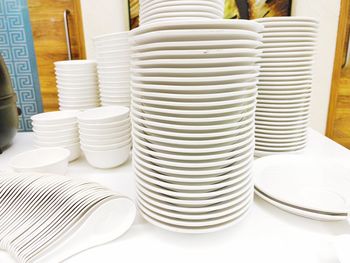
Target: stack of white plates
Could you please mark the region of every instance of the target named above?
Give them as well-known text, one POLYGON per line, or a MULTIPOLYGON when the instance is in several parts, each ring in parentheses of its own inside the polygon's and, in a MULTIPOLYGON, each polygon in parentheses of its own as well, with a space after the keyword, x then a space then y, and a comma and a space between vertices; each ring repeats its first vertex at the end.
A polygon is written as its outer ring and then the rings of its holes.
POLYGON ((99 84, 101 102, 103 106, 111 105, 126 106, 130 107, 130 59, 129 36, 129 32, 119 32, 121 33, 116 33, 98 36, 94 40, 97 56, 99 84))
POLYGON ((42 113, 35 115, 31 117, 34 135, 35 146, 40 147, 62 147, 70 150, 71 154, 69 160, 72 161, 76 159, 80 156, 80 149, 77 116, 79 112, 78 110, 65 110, 61 111, 42 113))
POLYGON ((81 146, 87 160, 91 165, 97 168, 112 168, 121 165, 129 158, 131 146, 131 129, 129 113, 129 108, 121 106, 107 106, 98 108, 87 110, 78 115, 81 146))
POLYGON ((140 12, 139 17, 141 25, 152 22, 159 22, 173 20, 181 21, 191 19, 219 19, 223 18, 224 8, 224 0, 140 0, 140 12))
POLYGON ((95 61, 85 60, 73 60, 69 61, 63 61, 55 62, 55 70, 59 101, 59 110, 82 110, 99 106, 98 84, 97 80, 96 63, 95 61))
POLYGON ((134 170, 137 176, 138 204, 141 212, 145 219, 154 224, 168 230, 189 233, 201 233, 215 231, 236 223, 245 216, 252 202, 253 194, 251 172, 254 150, 254 119, 256 96, 256 86, 259 69, 256 65, 260 35, 258 33, 263 27, 256 22, 241 20, 198 20, 154 23, 143 26, 133 31, 132 85, 133 150, 134 170))
POLYGON ((11 174, 0 174, 0 183, 2 187, 2 192, 7 194, 2 196, 1 202, 0 235, 0 248, 6 250, 19 262, 34 262, 38 263, 53 262, 61 262, 73 255, 92 247, 114 240, 128 230, 134 219, 136 211, 134 203, 128 198, 113 192, 97 184, 58 175, 29 173, 11 174))
POLYGON ((312 82, 312 69, 314 61, 315 46, 317 37, 317 23, 313 18, 297 17, 275 17, 259 19, 257 21, 265 26, 263 33, 262 58, 260 62, 261 70, 258 87, 258 97, 256 115, 256 155, 261 156, 265 155, 289 152, 298 152, 303 150, 307 142, 307 130, 309 115, 310 101, 312 82))
POLYGON ((350 186, 350 169, 337 160, 329 158, 322 158, 313 156, 293 155, 277 155, 260 158, 254 162, 254 174, 256 194, 268 202, 288 212, 313 219, 329 221, 347 220, 349 215, 350 207, 350 194, 349 190, 350 186))

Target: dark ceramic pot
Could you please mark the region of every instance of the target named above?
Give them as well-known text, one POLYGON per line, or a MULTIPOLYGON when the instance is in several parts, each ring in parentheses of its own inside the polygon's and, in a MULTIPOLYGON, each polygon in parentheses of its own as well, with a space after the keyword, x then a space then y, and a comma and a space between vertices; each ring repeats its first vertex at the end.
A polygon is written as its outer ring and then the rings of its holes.
POLYGON ((0 54, 0 153, 2 153, 11 143, 13 139, 16 134, 18 127, 18 116, 20 112, 16 105, 16 95, 13 90, 11 80, 4 61, 0 54))

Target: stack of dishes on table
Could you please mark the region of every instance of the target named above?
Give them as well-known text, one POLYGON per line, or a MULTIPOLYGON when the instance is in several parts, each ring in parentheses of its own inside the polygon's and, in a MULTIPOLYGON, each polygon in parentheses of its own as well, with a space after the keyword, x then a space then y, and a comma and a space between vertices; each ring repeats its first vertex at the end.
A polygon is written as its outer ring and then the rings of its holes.
POLYGON ((80 148, 78 127, 77 116, 80 112, 77 110, 65 110, 61 111, 42 113, 35 115, 31 117, 34 135, 34 141, 36 147, 62 147, 68 149, 71 153, 68 161, 72 161, 76 159, 80 156, 80 148))
POLYGON ((311 156, 286 155, 267 156, 259 159, 254 162, 254 169, 255 189, 257 194, 266 201, 288 212, 316 220, 331 221, 347 220, 350 209, 350 182, 349 177, 350 171, 349 167, 345 167, 342 161, 331 159, 327 159, 311 156))
POLYGON ((136 209, 134 203, 128 198, 111 191, 98 184, 63 176, 41 173, 0 173, 0 182, 3 192, 7 194, 1 199, 0 238, 0 248, 5 250, 19 262, 34 262, 38 263, 53 262, 61 262, 69 257, 89 248, 109 242, 117 238, 129 229, 135 217, 136 209), (100 222, 103 217, 104 223, 100 222))
POLYGON ((100 105, 98 90, 98 81, 95 61, 87 60, 72 60, 68 61, 63 61, 55 62, 55 71, 59 102, 59 110, 82 110, 96 107, 100 105))
POLYGON ((78 115, 81 147, 87 160, 93 167, 100 168, 112 168, 120 165, 129 159, 131 146, 131 129, 129 112, 129 108, 121 106, 107 106, 84 111, 78 115))
POLYGON ((187 1, 179 0, 140 0, 140 10, 139 19, 141 25, 152 22, 160 22, 168 20, 178 20, 180 21, 192 19, 219 19, 223 18, 224 14, 224 0, 185 0, 187 1))
POLYGON ((132 81, 133 164, 137 179, 138 205, 144 218, 151 223, 168 230, 187 233, 199 233, 210 232, 225 228, 241 220, 248 212, 253 199, 253 185, 251 173, 254 151, 254 119, 259 69, 256 63, 259 59, 259 52, 256 48, 261 44, 259 32, 264 28, 253 20, 199 20, 166 22, 147 24, 132 31, 132 81))
POLYGON ((96 51, 96 57, 98 65, 97 67, 99 81, 100 95, 101 102, 103 106, 114 105, 130 107, 130 55, 129 36, 129 32, 119 32, 121 33, 116 33, 98 36, 94 40, 96 51))
POLYGON ((312 77, 318 23, 313 18, 297 17, 275 17, 271 18, 264 18, 256 20, 265 27, 262 33, 263 39, 263 44, 261 48, 262 54, 262 58, 260 62, 261 70, 258 87, 258 97, 256 115, 256 156, 303 151, 307 142, 307 130, 311 97, 312 77))

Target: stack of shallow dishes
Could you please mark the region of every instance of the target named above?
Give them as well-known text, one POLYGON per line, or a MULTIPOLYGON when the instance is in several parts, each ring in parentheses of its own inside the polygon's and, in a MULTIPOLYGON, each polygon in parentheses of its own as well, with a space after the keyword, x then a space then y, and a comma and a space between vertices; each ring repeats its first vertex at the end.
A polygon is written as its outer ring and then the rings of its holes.
POLYGON ((191 19, 218 19, 223 18, 224 8, 224 0, 183 0, 140 0, 140 10, 139 19, 141 25, 152 22, 160 22, 168 20, 176 20, 181 21, 191 19))
POLYGON ((275 17, 258 19, 257 21, 265 26, 262 34, 263 38, 262 53, 262 58, 260 62, 261 70, 258 87, 258 97, 256 115, 256 155, 260 156, 272 154, 277 154, 289 152, 298 152, 303 150, 307 142, 307 130, 309 115, 310 101, 312 82, 312 69, 314 61, 315 45, 317 37, 317 30, 318 24, 314 19, 302 17, 275 17))
POLYGON ((63 111, 52 112, 42 113, 38 114, 31 117, 34 135, 35 146, 40 147, 62 147, 70 150, 70 154, 69 161, 72 161, 76 159, 80 156, 80 149, 77 116, 79 112, 78 110, 65 110, 63 111))
POLYGON ((130 59, 129 36, 129 32, 121 32, 98 36, 94 40, 97 56, 100 96, 101 102, 103 106, 111 105, 126 106, 130 107, 130 59))
POLYGON ((121 165, 129 158, 131 146, 131 129, 129 113, 129 108, 121 106, 108 106, 87 110, 78 115, 81 146, 87 160, 93 167, 106 169, 107 168, 112 168, 121 165))
POLYGON ((256 22, 241 20, 193 20, 147 24, 133 31, 132 78, 132 90, 133 150, 134 170, 137 176, 138 205, 144 218, 154 224, 168 230, 189 233, 201 233, 215 231, 236 223, 246 215, 252 202, 253 194, 251 172, 254 150, 254 119, 256 96, 256 85, 259 68, 256 64, 259 52, 255 49, 261 44, 259 32, 263 27, 256 22))
POLYGON ((97 80, 96 63, 95 61, 87 60, 72 60, 70 61, 63 61, 55 62, 55 68, 57 88, 58 89, 59 105, 60 110, 82 110, 99 106, 98 84, 97 80))

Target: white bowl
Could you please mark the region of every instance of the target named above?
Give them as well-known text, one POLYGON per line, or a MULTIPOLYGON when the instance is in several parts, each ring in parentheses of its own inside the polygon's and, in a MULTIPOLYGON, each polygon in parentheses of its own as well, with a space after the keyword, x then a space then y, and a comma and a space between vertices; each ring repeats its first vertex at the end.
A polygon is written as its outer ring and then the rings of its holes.
POLYGON ((113 168, 119 166, 124 163, 129 159, 131 146, 130 144, 118 149, 107 151, 95 151, 84 149, 83 150, 85 156, 87 160, 90 165, 96 168, 105 169, 113 168))
POLYGON ((128 60, 129 61, 124 60, 126 61, 115 61, 115 58, 114 61, 110 62, 106 61, 105 62, 99 61, 99 66, 103 68, 108 67, 126 67, 130 66, 130 61, 128 60))
POLYGON ((130 87, 131 86, 130 81, 122 81, 120 82, 102 83, 100 81, 99 86, 100 90, 111 90, 109 91, 117 90, 121 90, 126 89, 130 91, 131 90, 130 87))
POLYGON ((82 150, 99 151, 106 151, 118 149, 130 144, 131 144, 131 137, 129 140, 122 142, 114 144, 106 145, 93 145, 81 143, 81 148, 82 150))
POLYGON ((79 143, 79 138, 76 138, 63 141, 50 140, 46 141, 42 141, 35 138, 34 141, 35 145, 39 146, 40 147, 64 147, 68 145, 79 143))
POLYGON ((70 74, 74 73, 79 74, 92 74, 96 73, 96 69, 95 67, 87 68, 59 68, 55 67, 55 73, 66 74, 70 74))
POLYGON ((97 83, 98 81, 98 77, 91 79, 58 79, 56 80, 56 84, 59 86, 82 86, 93 85, 97 83))
POLYGON ((70 152, 69 162, 71 162, 79 158, 81 154, 80 143, 73 143, 75 144, 66 145, 68 146, 63 146, 64 148, 69 150, 70 152))
POLYGON ((60 61, 54 62, 55 67, 58 69, 68 69, 66 70, 73 69, 78 69, 80 70, 84 68, 96 68, 96 61, 90 60, 68 60, 64 61, 60 61))
POLYGON ((78 88, 62 87, 58 86, 58 92, 59 96, 60 94, 69 96, 72 95, 82 95, 82 94, 86 96, 89 95, 96 95, 98 94, 98 90, 96 85, 92 85, 94 86, 88 86, 80 88, 79 86, 78 88))
POLYGON ((123 132, 130 129, 131 125, 131 123, 130 122, 123 125, 117 127, 98 129, 100 128, 91 128, 79 127, 79 131, 87 136, 87 135, 100 136, 110 134, 114 134, 118 133, 123 132))
POLYGON ((49 138, 48 137, 52 138, 74 134, 74 135, 79 136, 78 127, 73 128, 71 129, 61 130, 45 131, 41 131, 41 130, 34 127, 33 130, 34 133, 39 136, 45 137, 49 138))
POLYGON ((128 71, 129 73, 130 69, 130 66, 121 65, 121 66, 108 67, 104 67, 98 66, 97 72, 100 74, 101 73, 113 73, 122 71, 123 72, 128 71))
MULTIPOLYGON (((98 107, 100 103, 98 102, 100 101, 96 100, 94 101, 89 103, 79 102, 80 101, 72 102, 62 102, 61 100, 59 104, 60 108, 70 109, 77 109, 82 110, 94 108, 98 107)), ((59 109, 61 110, 63 109, 59 109)))
POLYGON ((86 123, 80 122, 79 125, 79 129, 89 129, 102 130, 114 128, 122 127, 126 125, 126 124, 130 124, 130 117, 127 118, 127 119, 119 121, 114 122, 102 123, 104 124, 96 123, 86 123))
POLYGON ((59 100, 60 99, 64 101, 77 100, 81 101, 90 100, 95 100, 98 98, 99 94, 96 92, 95 94, 87 94, 81 93, 80 95, 78 94, 64 94, 58 93, 59 100))
POLYGON ((120 134, 116 134, 102 135, 98 139, 94 137, 88 135, 82 134, 80 134, 80 139, 82 144, 87 145, 101 146, 117 144, 121 143, 121 142, 129 140, 131 137, 131 130, 130 128, 124 132, 120 132, 120 134))
MULTIPOLYGON (((123 141, 121 139, 117 138, 110 139, 106 140, 92 140, 80 138, 80 143, 84 145, 95 146, 105 146, 118 144, 122 142, 123 141)), ((122 137, 123 139, 123 140, 127 140, 130 141, 131 139, 131 135, 130 133, 122 137)))
POLYGON ((65 124, 75 122, 77 122, 77 116, 79 112, 80 111, 73 110, 69 111, 60 111, 48 112, 37 114, 31 117, 32 121, 36 124, 45 124, 43 125, 50 124, 56 124, 54 125, 65 124))
POLYGON ((64 131, 77 128, 78 126, 77 122, 73 122, 62 124, 44 124, 38 123, 35 121, 33 121, 32 124, 34 129, 40 132, 55 131, 63 132, 64 131))
POLYGON ((127 82, 129 81, 130 83, 130 76, 128 73, 127 75, 121 76, 112 76, 114 77, 106 76, 100 76, 99 79, 99 83, 108 83, 123 82, 127 82))
POLYGON ((35 141, 42 142, 46 143, 46 142, 50 143, 51 142, 59 143, 60 142, 73 141, 77 141, 78 143, 79 138, 79 134, 75 133, 73 133, 57 136, 58 135, 52 136, 45 136, 34 133, 34 137, 35 141))
POLYGON ((119 71, 111 72, 107 72, 99 71, 99 75, 98 73, 99 78, 104 77, 102 78, 124 77, 130 77, 130 70, 117 70, 119 71))
POLYGON ((70 106, 87 105, 97 105, 99 104, 99 100, 98 96, 94 96, 96 97, 88 98, 69 98, 69 97, 64 98, 60 97, 58 98, 59 104, 63 106, 63 105, 70 106))
POLYGON ((127 119, 129 115, 129 109, 125 107, 119 106, 111 106, 109 107, 101 107, 89 110, 87 110, 83 112, 78 115, 78 119, 80 123, 99 124, 109 123, 112 122, 116 122, 127 119))
POLYGON ((113 102, 101 101, 101 106, 119 106, 130 107, 130 102, 113 102))
MULTIPOLYGON (((129 103, 130 105, 131 99, 131 98, 124 97, 118 98, 120 99, 115 98, 113 99, 104 97, 102 98, 101 96, 101 102, 114 103, 117 105, 119 105, 119 103, 129 103)), ((121 104, 120 106, 122 106, 121 104)))
POLYGON ((46 173, 65 174, 68 166, 68 162, 70 154, 70 151, 66 149, 59 147, 54 148, 41 148, 21 153, 17 155, 11 159, 10 164, 11 168, 16 172, 37 172, 46 173))

